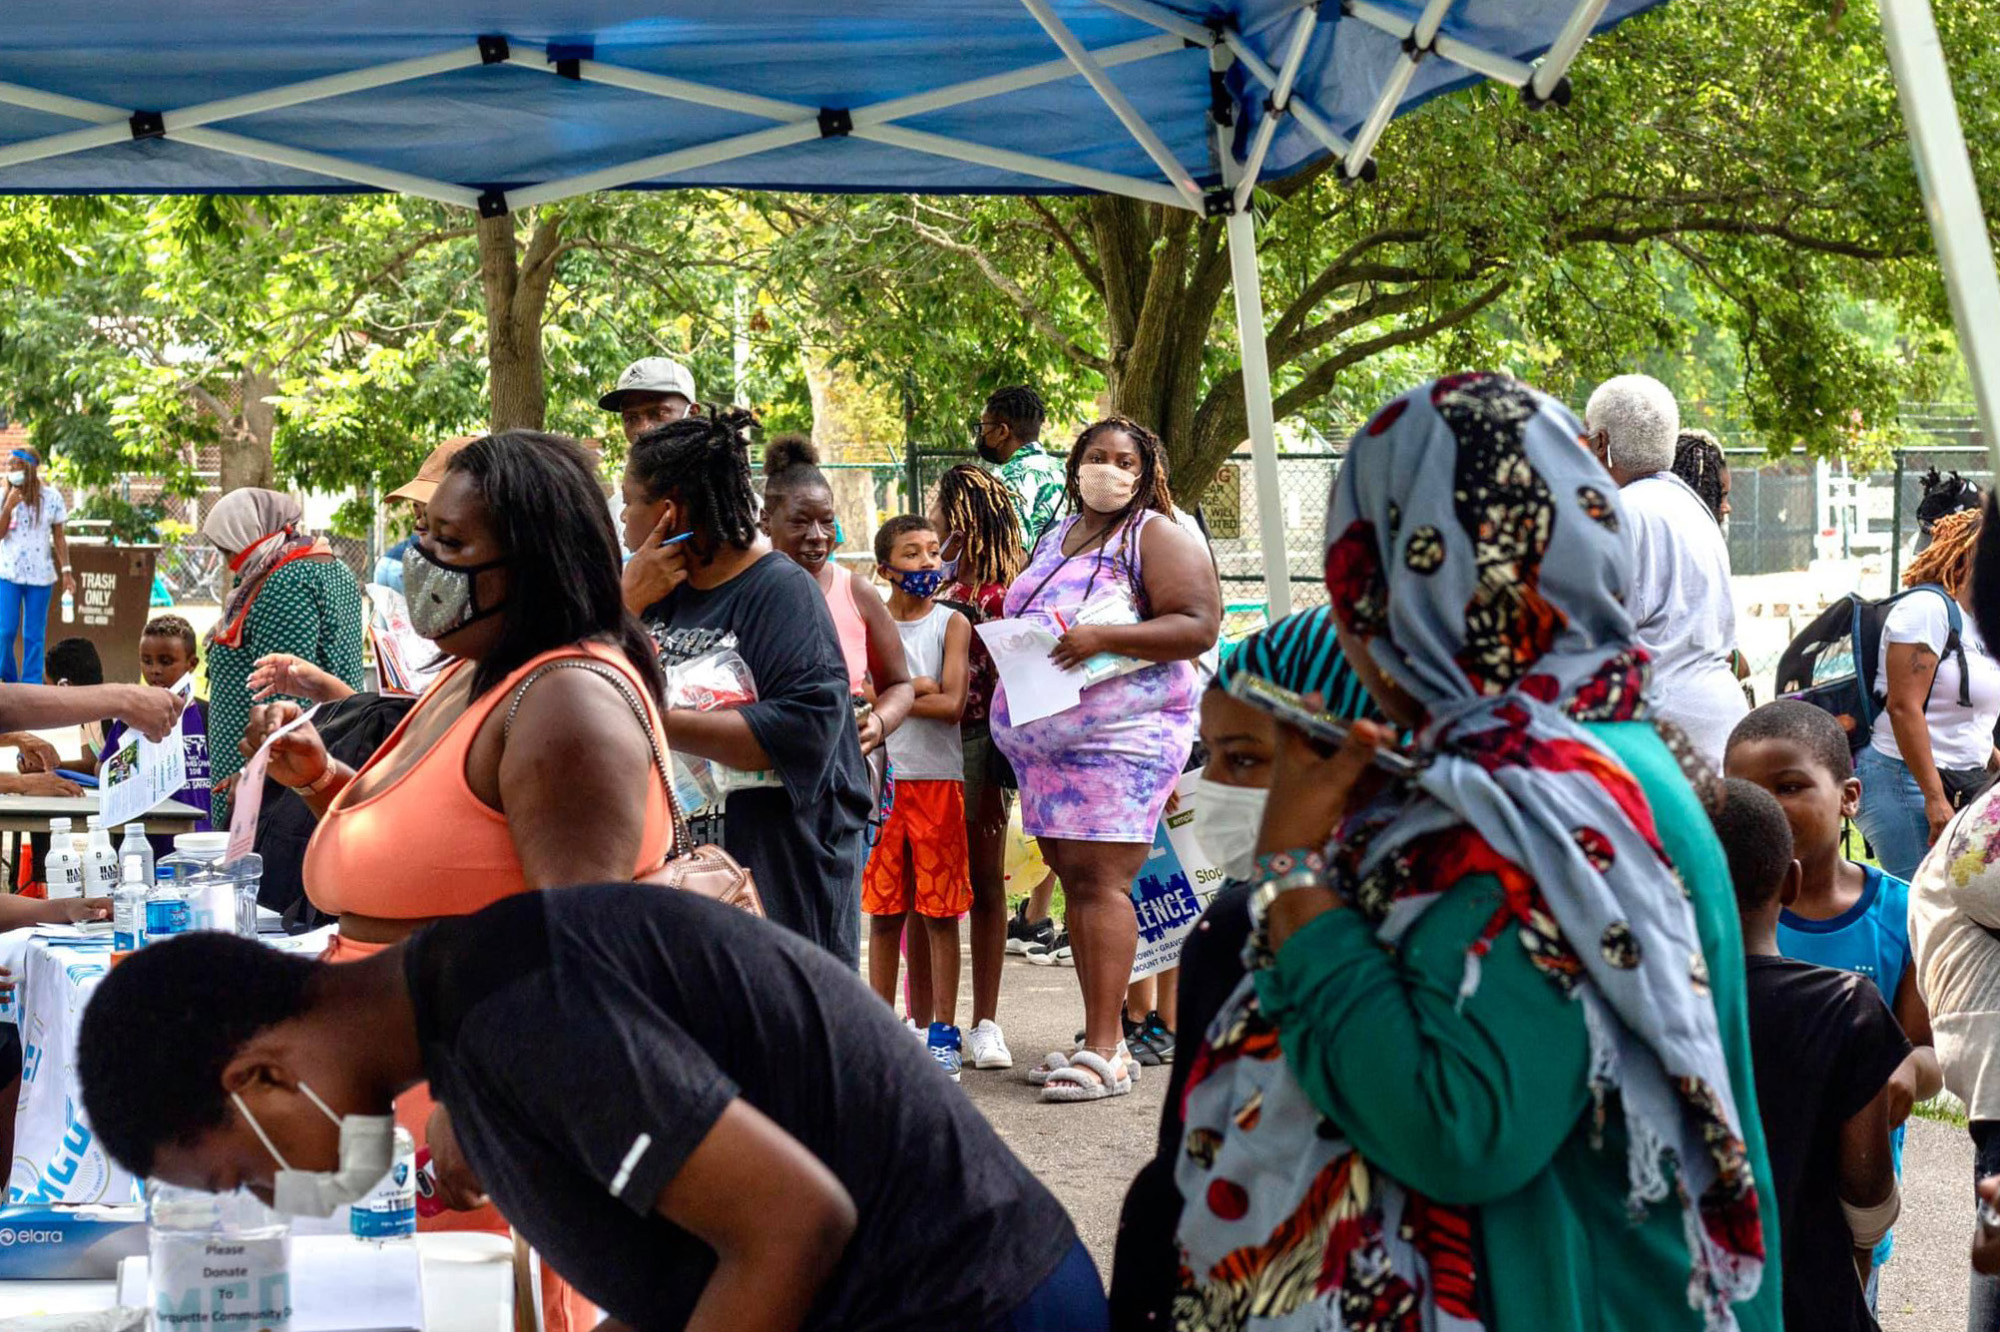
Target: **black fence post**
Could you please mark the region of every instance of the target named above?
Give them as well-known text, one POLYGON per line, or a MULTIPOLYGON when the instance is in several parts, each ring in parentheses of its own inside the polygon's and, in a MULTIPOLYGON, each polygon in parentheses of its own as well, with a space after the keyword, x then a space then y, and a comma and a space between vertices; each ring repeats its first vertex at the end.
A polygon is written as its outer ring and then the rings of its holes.
POLYGON ((907 502, 900 511, 906 513, 922 512, 923 506, 923 489, 920 462, 919 445, 913 439, 906 444, 906 474, 907 502))
POLYGON ((1904 506, 1904 451, 1899 448, 1894 451, 1892 506, 1891 556, 1891 575, 1889 587, 1892 595, 1900 586, 1900 575, 1902 526, 1904 506))

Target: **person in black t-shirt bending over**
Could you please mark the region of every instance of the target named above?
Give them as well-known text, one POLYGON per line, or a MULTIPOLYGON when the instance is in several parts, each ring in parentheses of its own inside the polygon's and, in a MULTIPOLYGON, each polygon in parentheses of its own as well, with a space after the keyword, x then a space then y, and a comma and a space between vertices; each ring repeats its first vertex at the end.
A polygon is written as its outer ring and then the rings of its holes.
POLYGON ((487 1192, 549 1263, 621 1325, 695 1332, 1103 1332, 1108 1318, 1096 1271, 1063 1210, 963 1097, 932 1095, 936 1065, 850 970, 794 935, 694 895, 629 884, 517 895, 471 916, 446 919, 371 959, 336 967, 211 931, 166 942, 129 957, 98 988, 82 1022, 77 1068, 89 1119, 109 1153, 134 1174, 216 1192, 242 1187, 286 1205, 304 1182, 322 1206, 364 1194, 390 1165, 387 1151, 343 1150, 339 1142, 420 1080, 450 1112, 463 1161, 442 1193, 487 1192))
POLYGON ((1742 779, 1728 779, 1726 803, 1712 817, 1736 886, 1747 970, 1750 1030, 1758 1098, 1769 1145, 1783 1266, 1785 1325, 1825 1332, 1870 1332, 1877 1327, 1864 1295, 1872 1249, 1894 1222, 1901 1207, 1890 1151, 1889 1082, 1912 1048, 1874 984, 1859 975, 1783 958, 1775 932, 1781 910, 1797 897, 1801 875, 1784 810, 1766 790, 1742 779))

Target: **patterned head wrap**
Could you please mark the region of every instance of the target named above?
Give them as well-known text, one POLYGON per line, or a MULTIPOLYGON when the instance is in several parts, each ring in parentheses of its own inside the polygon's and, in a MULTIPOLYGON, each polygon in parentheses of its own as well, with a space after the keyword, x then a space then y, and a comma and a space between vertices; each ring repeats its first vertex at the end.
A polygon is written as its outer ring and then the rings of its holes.
MULTIPOLYGON (((1389 403, 1353 441, 1330 500, 1326 575, 1334 613, 1426 714, 1415 743, 1426 763, 1419 777, 1347 821, 1331 854, 1330 881, 1391 946, 1447 885, 1471 870, 1497 876, 1507 903, 1466 958, 1461 993, 1477 992, 1482 954, 1512 934, 1549 981, 1581 1001, 1591 1044, 1591 1089, 1602 1114, 1615 1105, 1628 1126, 1628 1204, 1640 1209, 1679 1189, 1693 1265, 1688 1293, 1715 1329, 1734 1327, 1733 1305, 1757 1291, 1764 1257, 1759 1208, 1692 910, 1636 780, 1579 722, 1641 719, 1649 665, 1622 604, 1630 568, 1611 481, 1581 446, 1579 422, 1560 404, 1505 376, 1477 374, 1438 379, 1389 403)), ((1211 1171, 1265 1172, 1284 1161, 1273 1204, 1244 1219, 1258 1226, 1297 1209, 1335 1168, 1373 1179, 1373 1194, 1361 1200, 1371 1252, 1346 1259, 1427 1305, 1424 1328, 1478 1327, 1468 1264, 1446 1267, 1421 1238, 1447 1210, 1402 1191, 1309 1107, 1280 1060, 1239 1058, 1218 1091, 1192 1084, 1186 1098, 1190 1162, 1198 1140, 1211 1171), (1259 1140, 1234 1157, 1228 1106, 1261 1092, 1259 1140)), ((1184 1163, 1183 1263, 1194 1273, 1221 1271, 1245 1235, 1198 1206, 1208 1175, 1184 1163)), ((1347 1328, 1339 1300, 1317 1296, 1278 1318, 1272 1310, 1233 1325, 1280 1332, 1347 1328)), ((1256 1026, 1254 982, 1246 980, 1210 1030, 1210 1043, 1256 1026)))

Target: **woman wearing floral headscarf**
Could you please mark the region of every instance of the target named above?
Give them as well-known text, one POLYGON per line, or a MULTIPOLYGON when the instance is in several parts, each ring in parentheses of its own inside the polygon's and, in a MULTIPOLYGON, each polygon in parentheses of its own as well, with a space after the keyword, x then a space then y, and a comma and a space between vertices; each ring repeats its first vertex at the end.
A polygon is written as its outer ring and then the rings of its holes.
POLYGON ((208 638, 209 736, 217 824, 227 821, 226 784, 245 764, 237 746, 245 734, 253 702, 249 677, 260 658, 286 653, 320 668, 356 691, 362 683, 363 643, 361 596, 355 576, 337 559, 325 539, 303 530, 303 508, 295 498, 272 490, 245 488, 228 493, 213 506, 203 524, 202 534, 227 560, 233 580, 221 617, 208 638))
POLYGON ((1364 721, 1330 760, 1292 733, 1280 749, 1250 907, 1252 972, 1219 1013, 1190 1071, 1180 1183, 1183 1283, 1174 1308, 1179 1327, 1265 1332, 1779 1328, 1776 1228, 1761 1225, 1757 1186, 1768 1172, 1748 1050, 1741 949, 1725 861, 1680 762, 1645 717, 1647 663, 1620 600, 1630 574, 1610 479, 1577 444, 1579 424, 1563 406, 1504 376, 1441 379, 1390 403, 1354 441, 1332 499, 1326 576, 1345 654, 1390 718, 1414 731, 1417 777, 1389 782, 1369 762, 1393 733, 1364 721))

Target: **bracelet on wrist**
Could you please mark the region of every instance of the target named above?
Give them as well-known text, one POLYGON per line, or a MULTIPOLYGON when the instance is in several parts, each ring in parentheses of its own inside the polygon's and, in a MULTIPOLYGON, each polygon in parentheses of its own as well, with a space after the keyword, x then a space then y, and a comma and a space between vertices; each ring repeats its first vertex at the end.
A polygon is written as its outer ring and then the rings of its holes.
POLYGON ((327 790, 337 779, 340 766, 330 758, 321 774, 310 782, 287 787, 303 797, 317 796, 327 790))
POLYGON ((1259 853, 1255 858, 1256 872, 1252 881, 1263 881, 1282 877, 1300 868, 1316 875, 1324 874, 1327 861, 1323 851, 1315 848, 1295 848, 1281 851, 1259 853))

